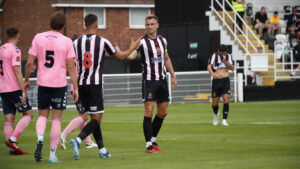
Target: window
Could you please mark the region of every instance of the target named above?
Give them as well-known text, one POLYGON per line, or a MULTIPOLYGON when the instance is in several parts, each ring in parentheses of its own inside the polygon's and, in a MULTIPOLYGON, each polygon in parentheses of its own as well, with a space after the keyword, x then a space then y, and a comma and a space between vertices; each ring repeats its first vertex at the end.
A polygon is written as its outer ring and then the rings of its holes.
POLYGON ((130 8, 129 13, 129 27, 132 28, 141 29, 145 29, 145 17, 150 14, 150 9, 146 8, 130 8))
POLYGON ((106 12, 105 8, 85 8, 84 11, 84 17, 89 14, 93 14, 97 16, 98 20, 98 28, 101 29, 105 29, 106 27, 106 12))

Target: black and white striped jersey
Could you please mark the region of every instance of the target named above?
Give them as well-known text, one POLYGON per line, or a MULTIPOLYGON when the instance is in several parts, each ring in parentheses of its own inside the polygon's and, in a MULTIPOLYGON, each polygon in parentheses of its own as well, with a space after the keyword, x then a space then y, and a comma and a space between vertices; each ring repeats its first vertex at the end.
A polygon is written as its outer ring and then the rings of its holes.
POLYGON ((78 81, 79 85, 98 85, 102 84, 102 77, 103 67, 105 52, 106 51, 111 55, 115 54, 116 50, 110 41, 102 37, 98 36, 94 34, 86 34, 81 37, 75 40, 73 43, 75 50, 77 62, 78 77, 78 81))
MULTIPOLYGON (((226 68, 226 66, 224 62, 222 62, 222 59, 220 55, 217 54, 219 53, 214 53, 210 58, 208 64, 212 64, 212 68, 214 72, 215 71, 218 69, 226 68)), ((233 58, 232 60, 232 55, 230 54, 226 54, 225 59, 226 57, 226 60, 228 63, 233 65, 234 63, 233 58)))
POLYGON ((137 50, 140 54, 142 57, 143 80, 161 80, 166 79, 166 69, 164 60, 165 56, 165 52, 167 52, 167 41, 163 36, 159 35, 158 34, 156 39, 152 39, 147 36, 147 34, 141 38, 141 43, 137 50))

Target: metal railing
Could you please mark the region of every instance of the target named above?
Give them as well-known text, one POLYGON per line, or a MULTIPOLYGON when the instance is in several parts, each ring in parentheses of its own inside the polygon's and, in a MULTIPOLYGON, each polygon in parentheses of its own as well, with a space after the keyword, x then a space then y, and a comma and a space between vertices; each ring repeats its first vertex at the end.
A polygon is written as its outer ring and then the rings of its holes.
POLYGON ((274 58, 274 81, 277 81, 279 79, 300 79, 300 76, 295 76, 297 75, 292 76, 276 76, 278 75, 278 71, 285 72, 289 72, 290 74, 291 75, 296 74, 296 72, 300 72, 300 69, 294 69, 294 66, 300 64, 300 62, 294 62, 294 58, 293 51, 291 50, 289 50, 290 62, 286 62, 285 60, 285 56, 286 57, 284 52, 282 52, 281 58, 282 62, 277 62, 277 60, 278 59, 274 58), (280 65, 282 66, 282 69, 277 70, 277 66, 280 65), (290 65, 290 68, 289 68, 285 66, 290 65))
POLYGON ((258 47, 255 46, 253 42, 249 39, 248 34, 252 35, 255 40, 259 45, 258 46, 262 47, 263 51, 264 54, 265 52, 265 47, 264 45, 245 21, 234 9, 230 2, 227 1, 229 0, 222 0, 222 4, 218 1, 220 0, 211 0, 211 12, 216 14, 221 21, 222 21, 223 25, 227 27, 229 31, 233 36, 235 41, 237 41, 242 48, 243 48, 247 55, 251 55, 249 51, 248 52, 249 46, 250 45, 257 53, 258 51, 258 47), (237 17, 238 18, 243 22, 243 25, 245 25, 245 31, 246 33, 243 32, 236 22, 237 17), (246 41, 246 44, 242 43, 240 39, 237 36, 237 30, 238 30, 246 41), (234 30, 232 30, 226 20, 225 14, 231 20, 233 24, 234 30), (214 4, 217 4, 222 10, 222 17, 218 12, 215 8, 214 8, 214 4), (226 9, 225 6, 227 4, 233 12, 234 15, 232 19, 232 17, 226 9))
MULTIPOLYGON (((107 105, 119 105, 117 106, 139 105, 143 104, 142 99, 142 77, 141 73, 135 73, 131 74, 103 74, 103 90, 104 104, 107 105)), ((203 103, 211 101, 211 82, 212 78, 208 71, 196 71, 192 72, 176 72, 177 79, 178 83, 176 90, 171 90, 171 77, 168 72, 167 76, 169 89, 170 101, 171 104, 186 103, 203 103)), ((32 106, 36 111, 37 107, 37 91, 36 78, 30 78, 30 83, 31 87, 28 92, 28 96, 32 104, 32 106)), ((235 72, 230 72, 230 83, 232 94, 229 100, 237 102, 237 80, 235 72)), ((72 100, 70 90, 70 80, 68 76, 68 88, 67 103, 67 107, 72 109, 76 108, 72 100)), ((2 112, 1 108, 2 104, 0 104, 0 112, 2 112)))

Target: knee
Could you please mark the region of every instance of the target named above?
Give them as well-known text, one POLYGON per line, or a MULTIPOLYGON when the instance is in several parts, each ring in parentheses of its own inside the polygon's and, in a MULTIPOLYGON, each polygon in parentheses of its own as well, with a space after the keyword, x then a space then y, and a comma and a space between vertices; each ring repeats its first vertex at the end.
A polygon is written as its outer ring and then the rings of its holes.
POLYGON ((30 110, 22 114, 25 116, 25 115, 30 117, 32 119, 33 118, 33 114, 32 110, 30 110))
POLYGON ((145 112, 145 116, 148 117, 152 117, 153 113, 153 110, 151 109, 146 109, 145 112))
POLYGON ((88 114, 86 113, 81 115, 80 113, 80 117, 84 120, 82 121, 87 121, 88 119, 88 114))
POLYGON ((213 101, 212 105, 213 107, 217 107, 218 105, 218 101, 213 101))
POLYGON ((166 111, 162 111, 164 112, 157 113, 157 115, 158 117, 163 119, 167 116, 168 112, 166 111))
POLYGON ((5 116, 5 122, 14 123, 15 117, 14 115, 7 115, 9 116, 5 116))
POLYGON ((223 104, 228 104, 229 103, 229 99, 225 98, 227 99, 223 99, 223 104))

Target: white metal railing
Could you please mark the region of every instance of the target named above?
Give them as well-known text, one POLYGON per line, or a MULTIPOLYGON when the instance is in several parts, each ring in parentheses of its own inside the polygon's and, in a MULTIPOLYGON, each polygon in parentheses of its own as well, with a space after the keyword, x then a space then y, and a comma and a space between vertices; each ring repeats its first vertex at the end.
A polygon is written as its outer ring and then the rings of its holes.
POLYGON ((300 72, 300 69, 294 69, 294 66, 300 64, 300 62, 294 62, 294 58, 293 51, 291 50, 289 50, 290 59, 291 61, 286 63, 285 58, 286 57, 284 52, 282 52, 281 58, 282 62, 277 62, 277 57, 276 59, 274 55, 274 80, 277 81, 279 79, 300 79, 300 76, 297 76, 293 74, 297 73, 295 72, 300 72), (284 72, 288 72, 292 75, 293 75, 295 76, 276 76, 278 75, 277 65, 282 65, 282 69, 280 70, 279 68, 279 71, 284 72), (290 65, 290 68, 287 68, 286 65, 290 65))
MULTIPOLYGON (((132 74, 103 74, 103 87, 104 105, 139 105, 143 104, 142 99, 142 77, 141 73, 136 73, 132 74)), ((178 72, 176 73, 178 84, 176 90, 171 90, 171 76, 167 73, 170 98, 170 103, 174 104, 181 103, 192 103, 209 102, 211 95, 211 82, 212 78, 208 71, 197 71, 193 72, 178 72)), ((31 87, 28 92, 28 96, 32 104, 32 106, 36 111, 37 107, 37 91, 36 78, 30 78, 30 83, 31 87)), ((232 90, 232 94, 230 98, 231 101, 237 101, 237 80, 235 72, 230 72, 230 85, 232 90)), ((70 92, 68 92, 67 101, 67 108, 76 108, 71 98, 70 92)), ((68 91, 70 91, 70 80, 68 76, 68 91)), ((2 104, 0 104, 0 112, 2 111, 1 108, 2 104)))
POLYGON ((220 0, 211 0, 211 9, 212 13, 214 12, 219 18, 222 21, 223 25, 227 27, 229 31, 233 36, 236 42, 237 41, 239 43, 246 53, 247 55, 251 55, 250 54, 248 50, 249 48, 249 44, 257 53, 258 51, 258 47, 255 46, 253 42, 249 39, 248 34, 252 35, 255 40, 259 45, 258 46, 262 47, 263 51, 264 54, 265 52, 265 47, 264 45, 245 21, 234 9, 230 2, 227 0, 222 0, 222 4, 218 1, 220 0), (246 33, 243 32, 236 22, 236 18, 239 18, 243 23, 244 26, 245 24, 245 31, 246 33), (246 41, 246 44, 242 43, 237 36, 237 30, 238 30, 246 41), (225 8, 226 3, 229 6, 233 12, 234 16, 232 19, 232 17, 227 11, 225 8), (231 20, 233 24, 234 30, 232 30, 226 20, 225 14, 231 20), (222 10, 222 17, 218 12, 215 8, 214 8, 214 4, 217 4, 222 10))

